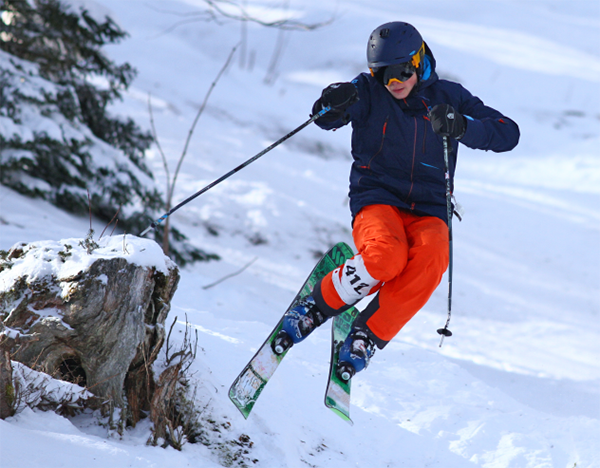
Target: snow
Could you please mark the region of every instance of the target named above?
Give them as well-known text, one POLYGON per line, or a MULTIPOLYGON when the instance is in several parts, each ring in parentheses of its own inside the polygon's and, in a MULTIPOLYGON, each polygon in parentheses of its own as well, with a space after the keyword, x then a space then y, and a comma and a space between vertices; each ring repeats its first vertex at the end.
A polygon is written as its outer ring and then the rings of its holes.
POLYGON ((24 397, 18 404, 17 409, 18 413, 30 410, 29 406, 35 406, 43 400, 45 404, 62 402, 63 405, 74 404, 80 400, 84 400, 93 397, 93 394, 87 390, 77 385, 71 383, 53 379, 47 374, 35 371, 24 365, 18 362, 13 365, 13 379, 20 384, 24 390, 22 390, 24 397))
MULTIPOLYGON (((70 5, 70 11, 80 13, 84 11, 98 24, 102 24, 107 17, 111 17, 118 25, 118 20, 114 16, 112 11, 100 2, 85 0, 65 0, 63 3, 70 5)), ((86 25, 84 21, 80 20, 80 25, 85 27, 86 25)))
MULTIPOLYGON (((144 267, 153 268, 166 274, 173 265, 172 261, 162 253, 160 246, 155 242, 150 240, 124 234, 100 238, 95 241, 98 247, 89 253, 84 245, 84 240, 80 238, 63 239, 58 241, 45 241, 35 242, 22 246, 20 242, 11 247, 17 249, 23 248, 23 254, 17 258, 11 259, 12 267, 0 272, 0 291, 5 291, 13 285, 17 278, 27 277, 29 282, 37 281, 47 276, 52 276, 59 280, 71 278, 79 273, 84 272, 95 262, 100 259, 124 258, 130 263, 144 267)), ((107 281, 106 275, 101 275, 99 279, 107 281)))
MULTIPOLYGON (((316 261, 315 256, 337 241, 351 242, 347 193, 349 129, 325 133, 313 125, 173 215, 196 246, 220 254, 224 260, 185 267, 168 321, 178 318, 174 329, 182 338, 186 319, 199 335, 199 353, 192 368, 199 387, 197 398, 207 417, 221 424, 221 440, 233 440, 246 433, 253 442, 249 457, 260 467, 377 467, 594 468, 600 466, 600 132, 600 5, 589 1, 458 0, 403 3, 351 0, 343 2, 289 1, 289 9, 260 0, 244 0, 249 11, 277 13, 305 22, 335 21, 313 32, 280 32, 248 22, 245 62, 239 49, 230 68, 217 85, 198 124, 177 185, 176 203, 257 153, 306 120, 315 99, 329 82, 348 80, 366 69, 365 46, 369 33, 378 25, 394 19, 409 21, 420 29, 435 55, 441 75, 461 81, 472 92, 517 121, 523 134, 519 145, 512 153, 496 154, 461 149, 455 195, 466 210, 464 221, 454 223, 455 256, 453 313, 450 328, 454 334, 440 349, 436 330, 446 321, 446 279, 424 308, 383 351, 377 352, 369 368, 355 378, 351 414, 356 424, 352 428, 322 405, 329 355, 328 325, 289 353, 246 421, 227 399, 227 389, 277 321, 316 261), (285 47, 274 72, 267 71, 280 37, 285 47), (217 280, 244 269, 240 273, 212 286, 217 280)), ((111 109, 149 128, 148 96, 151 92, 156 129, 173 171, 198 106, 241 34, 241 24, 184 21, 182 14, 202 11, 206 2, 187 0, 100 0, 79 2, 97 14, 108 10, 131 37, 106 50, 117 62, 128 61, 140 71, 128 94, 111 109)), ((150 430, 144 422, 120 437, 111 436, 87 414, 70 419, 51 413, 26 410, 0 424, 1 467, 58 467, 84 464, 91 467, 212 467, 224 462, 221 454, 200 444, 186 444, 182 451, 145 446, 150 430)), ((90 222, 0 187, 0 248, 5 250, 18 242, 36 242, 58 250, 64 239, 83 238, 90 222)), ((164 168, 156 147, 147 154, 159 186, 164 182, 164 168)), ((122 253, 122 236, 104 237, 106 255, 114 247, 122 253)), ((142 243, 129 233, 130 253, 138 262, 142 243)), ((157 248, 145 252, 150 263, 162 258, 157 248)))

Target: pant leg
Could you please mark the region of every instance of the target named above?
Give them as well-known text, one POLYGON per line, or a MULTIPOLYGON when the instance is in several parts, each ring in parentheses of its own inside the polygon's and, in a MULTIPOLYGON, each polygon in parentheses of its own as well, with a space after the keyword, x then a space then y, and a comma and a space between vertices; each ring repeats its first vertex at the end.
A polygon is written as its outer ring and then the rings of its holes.
POLYGON ((403 220, 398 209, 385 205, 371 205, 362 209, 354 220, 353 233, 354 241, 359 253, 329 274, 317 284, 313 295, 318 306, 325 314, 335 315, 367 296, 377 291, 383 283, 392 279, 400 274, 408 262, 409 245, 404 229, 403 220))
POLYGON ((362 209, 355 219, 353 231, 354 242, 359 252, 355 257, 329 274, 317 285, 314 296, 319 308, 328 315, 336 315, 369 294, 379 291, 377 295, 359 316, 356 323, 368 329, 379 347, 384 347, 416 313, 424 306, 440 282, 449 262, 448 229, 444 221, 434 217, 420 217, 388 205, 372 205, 362 209), (350 264, 352 272, 358 263, 360 267, 360 279, 366 286, 353 296, 351 286, 357 277, 345 274, 345 266, 350 264))
POLYGON ((363 322, 378 339, 378 347, 384 347, 420 309, 425 305, 441 281, 443 275, 449 264, 448 228, 445 222, 435 217, 418 217, 406 212, 401 212, 408 242, 408 261, 400 274, 382 285, 377 296, 365 309, 359 317, 359 324, 363 322))

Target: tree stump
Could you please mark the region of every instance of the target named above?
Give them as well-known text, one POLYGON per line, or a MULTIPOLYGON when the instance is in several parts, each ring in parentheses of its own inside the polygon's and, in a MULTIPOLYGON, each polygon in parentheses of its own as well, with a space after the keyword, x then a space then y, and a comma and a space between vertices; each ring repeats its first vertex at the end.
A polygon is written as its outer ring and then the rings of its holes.
POLYGON ((130 421, 135 424, 143 411, 148 411, 153 392, 154 380, 152 365, 165 339, 165 322, 179 279, 178 267, 166 257, 156 242, 130 236, 101 239, 91 252, 83 241, 76 239, 19 244, 0 256, 0 317, 8 327, 25 335, 34 335, 38 339, 22 347, 14 346, 12 359, 57 378, 79 384, 112 406, 130 409, 130 421))

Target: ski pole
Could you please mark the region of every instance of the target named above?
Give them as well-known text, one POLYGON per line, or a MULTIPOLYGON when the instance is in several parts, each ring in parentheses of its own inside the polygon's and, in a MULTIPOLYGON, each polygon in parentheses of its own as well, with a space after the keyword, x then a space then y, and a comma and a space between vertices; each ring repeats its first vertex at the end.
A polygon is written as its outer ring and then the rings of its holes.
POLYGON ((447 305, 448 309, 448 316, 444 328, 437 329, 437 333, 441 335, 440 348, 443 342, 444 338, 452 336, 452 332, 448 328, 451 317, 452 285, 453 255, 452 224, 452 217, 453 213, 452 200, 451 181, 449 165, 449 150, 448 137, 443 135, 443 144, 445 168, 447 212, 449 239, 449 256, 448 279, 448 301, 447 305))
POLYGON ((142 237, 151 230, 156 228, 163 221, 176 211, 188 203, 236 173, 261 157, 288 139, 319 118, 331 109, 330 107, 325 107, 319 112, 310 117, 308 120, 290 132, 274 143, 232 170, 214 181, 189 197, 168 211, 155 221, 151 223, 149 227, 143 231, 139 236, 142 237))

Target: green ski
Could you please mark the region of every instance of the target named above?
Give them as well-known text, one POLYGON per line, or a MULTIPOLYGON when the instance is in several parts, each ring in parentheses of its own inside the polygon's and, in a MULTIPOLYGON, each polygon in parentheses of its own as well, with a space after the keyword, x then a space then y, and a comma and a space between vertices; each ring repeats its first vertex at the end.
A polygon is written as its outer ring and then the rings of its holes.
POLYGON ((339 355, 339 351, 346 338, 350 333, 353 323, 359 312, 357 308, 352 307, 333 319, 332 330, 331 355, 329 377, 325 397, 325 405, 347 422, 353 424, 349 414, 350 405, 351 379, 347 381, 340 378, 337 374, 337 366, 339 355))
MULTIPOLYGON (((276 326, 261 347, 235 380, 229 389, 229 397, 245 418, 249 416, 258 398, 264 389, 267 383, 287 353, 286 351, 279 355, 275 354, 272 348, 272 343, 282 326, 284 313, 276 326)), ((317 281, 336 268, 354 255, 352 250, 346 243, 338 243, 327 252, 317 264, 292 302, 286 312, 292 309, 306 296, 310 295, 317 281)))

